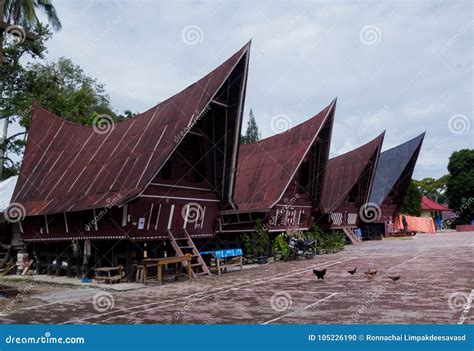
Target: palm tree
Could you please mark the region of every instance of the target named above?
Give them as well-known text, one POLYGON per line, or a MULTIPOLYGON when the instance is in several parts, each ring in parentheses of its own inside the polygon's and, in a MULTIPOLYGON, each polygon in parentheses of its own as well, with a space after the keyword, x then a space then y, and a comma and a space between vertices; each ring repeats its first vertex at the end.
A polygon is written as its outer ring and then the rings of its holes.
POLYGON ((52 27, 56 31, 60 30, 62 26, 51 0, 2 0, 5 2, 4 7, 4 22, 14 25, 22 26, 26 29, 34 29, 37 24, 41 22, 38 17, 38 12, 41 12, 46 15, 47 21, 52 27))
MULTIPOLYGON (((27 30, 34 30, 37 25, 41 22, 38 16, 40 12, 44 14, 52 28, 57 31, 61 29, 62 25, 57 15, 55 7, 52 4, 52 0, 0 0, 0 23, 5 26, 14 25, 20 26, 27 30)), ((8 124, 9 126, 8 116, 4 116, 2 136, 0 139, 0 146, 7 139, 8 133, 8 124)), ((4 57, 3 53, 4 37, 0 26, 0 64, 3 64, 4 57)), ((3 145, 0 149, 0 180, 2 179, 4 158, 4 149, 3 145)), ((3 90, 1 85, 0 88, 0 97, 3 90)))

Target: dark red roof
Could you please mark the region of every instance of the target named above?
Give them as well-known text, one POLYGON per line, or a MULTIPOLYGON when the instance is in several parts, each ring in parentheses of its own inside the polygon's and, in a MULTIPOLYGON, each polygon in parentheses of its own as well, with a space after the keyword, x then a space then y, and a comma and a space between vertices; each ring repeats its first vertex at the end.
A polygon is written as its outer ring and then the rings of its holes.
POLYGON ((265 210, 274 206, 280 199, 309 149, 315 140, 324 123, 334 112, 336 101, 336 99, 322 111, 307 121, 279 134, 250 144, 245 144, 240 146, 234 198, 239 211, 258 210, 265 210))
POLYGON ((322 208, 324 212, 329 213, 335 210, 346 198, 352 188, 357 182, 361 176, 364 170, 369 164, 374 155, 379 153, 383 140, 385 132, 384 132, 368 143, 357 148, 349 152, 333 158, 329 160, 327 165, 324 183, 324 187, 322 199, 322 208))
POLYGON ((249 52, 250 42, 209 74, 177 94, 138 116, 114 125, 109 132, 102 134, 95 132, 93 127, 72 123, 60 118, 37 105, 33 106, 30 128, 21 170, 12 201, 21 203, 26 209, 27 215, 34 215, 75 211, 107 206, 112 199, 121 200, 114 204, 123 203, 139 194, 159 171, 178 144, 175 140, 183 131, 187 132, 187 128, 205 108, 240 61, 249 52))
POLYGON ((423 195, 422 198, 422 202, 421 204, 422 210, 443 211, 452 211, 446 205, 440 204, 434 201, 423 195))

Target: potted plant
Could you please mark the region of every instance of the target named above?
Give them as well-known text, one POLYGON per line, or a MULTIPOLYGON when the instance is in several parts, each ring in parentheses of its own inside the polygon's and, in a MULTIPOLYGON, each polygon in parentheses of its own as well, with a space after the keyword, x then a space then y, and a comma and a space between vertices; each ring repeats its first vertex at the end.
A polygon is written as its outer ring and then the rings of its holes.
POLYGON ((272 249, 274 256, 276 260, 280 260, 283 257, 285 257, 288 251, 287 234, 285 233, 281 233, 275 238, 273 242, 272 249))
POLYGON ((255 230, 254 238, 255 240, 254 245, 254 249, 255 255, 259 264, 265 264, 268 262, 269 240, 269 235, 267 229, 263 225, 260 219, 257 219, 255 230))
POLYGON ((253 264, 254 262, 254 247, 251 236, 249 234, 245 233, 241 236, 241 241, 243 246, 244 252, 245 262, 248 264, 253 264))

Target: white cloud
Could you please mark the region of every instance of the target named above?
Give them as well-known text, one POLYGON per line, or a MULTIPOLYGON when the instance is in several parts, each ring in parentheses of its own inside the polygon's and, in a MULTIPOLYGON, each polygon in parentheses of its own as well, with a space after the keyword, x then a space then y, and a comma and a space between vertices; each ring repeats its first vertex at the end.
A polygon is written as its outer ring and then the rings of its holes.
POLYGON ((272 117, 279 114, 289 115, 295 125, 316 114, 337 95, 338 101, 331 153, 335 155, 357 146, 350 140, 364 122, 386 106, 389 110, 379 121, 368 126, 357 140, 359 145, 368 141, 387 128, 384 149, 399 144, 426 130, 427 134, 414 177, 439 176, 445 173, 449 155, 453 150, 473 147, 474 123, 472 112, 472 2, 429 1, 353 2, 231 1, 227 2, 205 1, 122 1, 118 2, 97 0, 79 2, 54 2, 64 27, 49 43, 49 58, 69 57, 87 72, 105 83, 116 109, 142 111, 177 92, 208 72, 249 40, 253 38, 245 114, 252 107, 264 137, 273 134, 270 124, 272 117), (471 117, 471 128, 465 135, 455 135, 448 130, 447 121, 451 115, 459 113, 471 117), (202 29, 203 41, 195 45, 186 45, 181 39, 182 29, 189 25, 195 25, 202 29), (367 25, 375 25, 380 31, 380 39, 372 45, 366 45, 359 40, 360 30, 367 25))

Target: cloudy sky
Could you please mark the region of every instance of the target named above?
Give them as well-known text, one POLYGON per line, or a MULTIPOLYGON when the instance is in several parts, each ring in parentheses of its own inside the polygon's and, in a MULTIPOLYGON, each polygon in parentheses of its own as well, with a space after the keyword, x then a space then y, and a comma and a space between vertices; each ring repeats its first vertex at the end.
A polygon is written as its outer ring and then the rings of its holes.
POLYGON ((259 1, 129 1, 85 0, 78 2, 55 0, 54 4, 64 27, 48 44, 50 61, 62 56, 70 58, 87 72, 106 85, 113 106, 118 112, 128 108, 139 113, 179 91, 210 71, 251 39, 252 43, 245 113, 245 120, 251 107, 264 137, 272 136, 281 128, 297 124, 314 115, 338 96, 338 101, 330 155, 338 155, 367 142, 386 129, 384 150, 423 133, 427 132, 414 177, 438 177, 445 174, 448 157, 454 149, 474 148, 473 90, 473 41, 474 17, 472 1, 259 1))

